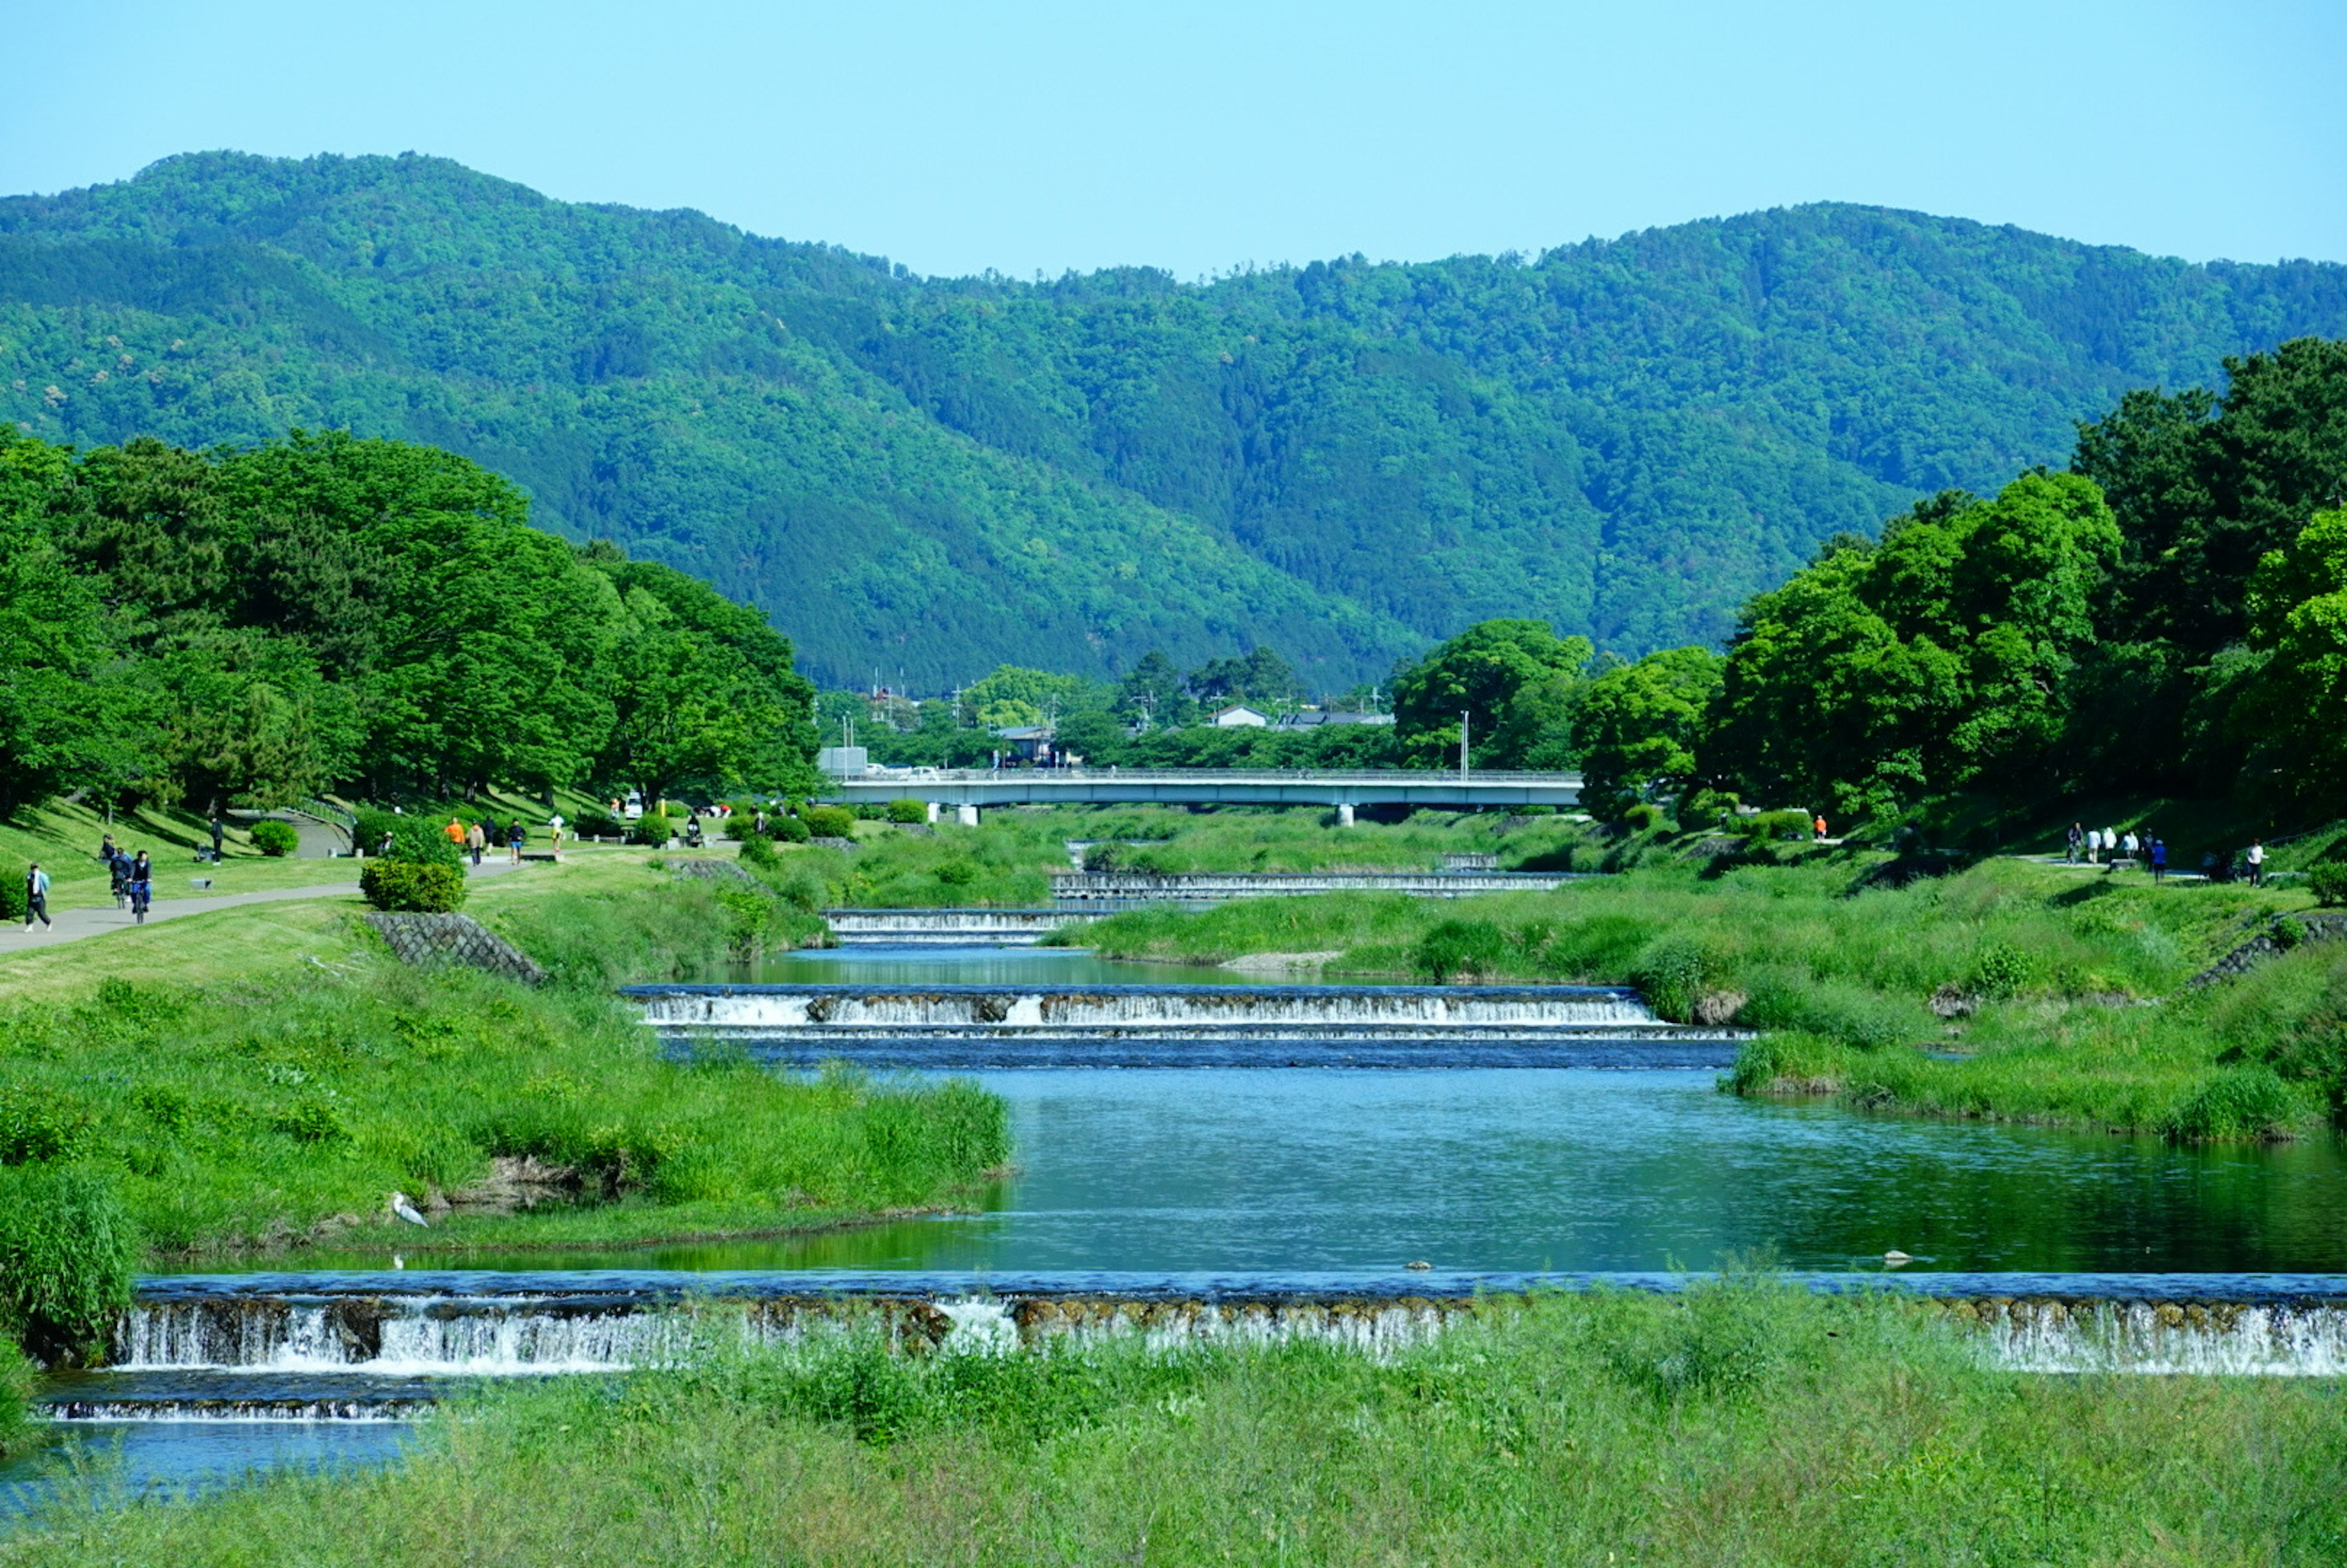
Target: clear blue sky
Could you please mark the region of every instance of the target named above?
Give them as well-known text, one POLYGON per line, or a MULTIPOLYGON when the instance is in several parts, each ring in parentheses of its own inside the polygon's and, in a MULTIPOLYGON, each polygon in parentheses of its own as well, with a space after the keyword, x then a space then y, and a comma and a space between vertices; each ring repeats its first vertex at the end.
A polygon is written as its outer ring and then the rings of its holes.
POLYGON ((837 0, 829 5, 261 0, 21 0, 0 30, 0 192, 44 191, 120 179, 177 150, 434 152, 567 199, 699 209, 754 231, 881 252, 924 272, 1059 271, 1139 261, 1184 275, 1358 251, 1386 260, 1519 249, 1822 198, 1916 208, 2198 259, 2347 258, 2347 0, 1841 0, 1449 3, 937 4, 837 0))

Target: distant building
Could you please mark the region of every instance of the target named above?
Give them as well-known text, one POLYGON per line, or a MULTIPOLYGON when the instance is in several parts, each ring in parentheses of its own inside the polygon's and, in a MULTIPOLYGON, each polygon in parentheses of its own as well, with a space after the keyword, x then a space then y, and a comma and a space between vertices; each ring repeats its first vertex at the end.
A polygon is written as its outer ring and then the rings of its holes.
POLYGON ((1391 726, 1395 722, 1392 714, 1312 709, 1304 709, 1283 716, 1275 726, 1283 729, 1302 729, 1330 725, 1391 726))
POLYGON ((1209 723, 1215 727, 1230 728, 1238 727, 1267 727, 1271 722, 1268 716, 1246 705, 1231 705, 1219 710, 1212 714, 1209 723))
POLYGON ((995 730, 995 734, 1009 744, 1009 753, 1021 760, 1031 762, 1050 759, 1054 732, 1051 726, 1009 727, 995 730))
POLYGON ((839 776, 861 774, 868 771, 868 749, 859 746, 824 747, 818 751, 817 768, 825 774, 839 776))

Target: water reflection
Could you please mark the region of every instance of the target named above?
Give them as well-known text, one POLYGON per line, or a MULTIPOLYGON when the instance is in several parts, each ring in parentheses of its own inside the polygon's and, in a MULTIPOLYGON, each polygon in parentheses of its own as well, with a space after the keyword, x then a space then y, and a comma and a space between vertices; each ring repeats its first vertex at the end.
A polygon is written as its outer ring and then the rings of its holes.
MULTIPOLYGON (((772 1240, 589 1252, 465 1255, 464 1266, 517 1269, 582 1267, 1217 1271, 1389 1269, 1414 1258, 1467 1270, 1637 1270, 1696 1267, 1765 1251, 1793 1268, 1840 1268, 1900 1248, 1938 1271, 2347 1272, 2347 1170, 2336 1143, 2189 1149, 2147 1140, 1867 1116, 1829 1108, 1753 1103, 1717 1092, 1710 1073, 1544 1070, 1350 1071, 1017 1071, 977 1075, 1011 1102, 1020 1169, 979 1214, 772 1240)), ((302 1255, 304 1266, 384 1267, 384 1257, 302 1255)))

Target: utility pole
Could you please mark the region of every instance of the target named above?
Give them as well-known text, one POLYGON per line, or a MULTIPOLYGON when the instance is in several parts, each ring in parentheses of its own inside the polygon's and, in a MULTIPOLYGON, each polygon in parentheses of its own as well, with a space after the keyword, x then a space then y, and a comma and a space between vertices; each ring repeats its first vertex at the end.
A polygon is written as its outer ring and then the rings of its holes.
POLYGON ((1463 784, 1469 777, 1470 735, 1471 711, 1461 711, 1461 733, 1460 745, 1460 776, 1463 784))

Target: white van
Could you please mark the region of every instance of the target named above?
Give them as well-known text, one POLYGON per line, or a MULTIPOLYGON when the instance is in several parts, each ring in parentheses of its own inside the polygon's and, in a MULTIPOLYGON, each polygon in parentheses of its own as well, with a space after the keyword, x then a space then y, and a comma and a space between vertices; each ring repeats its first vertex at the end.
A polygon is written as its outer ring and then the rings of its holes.
POLYGON ((640 820, 644 815, 644 803, 639 791, 630 790, 624 798, 623 815, 626 821, 632 822, 640 820))

